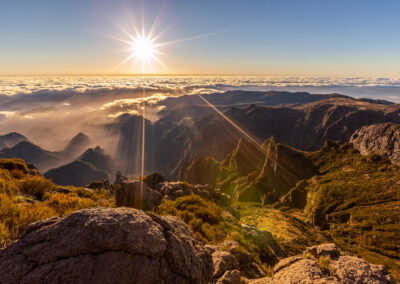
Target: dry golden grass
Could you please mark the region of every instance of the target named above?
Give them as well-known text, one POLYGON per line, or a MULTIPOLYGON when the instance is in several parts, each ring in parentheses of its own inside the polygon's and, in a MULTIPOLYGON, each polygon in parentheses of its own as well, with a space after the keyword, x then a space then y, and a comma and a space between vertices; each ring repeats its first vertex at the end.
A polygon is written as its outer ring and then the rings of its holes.
POLYGON ((66 194, 53 192, 58 187, 49 180, 39 176, 30 176, 23 170, 26 166, 20 160, 12 159, 8 159, 4 160, 0 159, 0 248, 21 237, 24 233, 27 226, 31 223, 51 217, 56 216, 63 217, 70 214, 71 212, 85 208, 101 206, 102 207, 109 207, 113 204, 111 192, 102 190, 90 192, 86 191, 81 188, 72 188, 72 193, 66 194))

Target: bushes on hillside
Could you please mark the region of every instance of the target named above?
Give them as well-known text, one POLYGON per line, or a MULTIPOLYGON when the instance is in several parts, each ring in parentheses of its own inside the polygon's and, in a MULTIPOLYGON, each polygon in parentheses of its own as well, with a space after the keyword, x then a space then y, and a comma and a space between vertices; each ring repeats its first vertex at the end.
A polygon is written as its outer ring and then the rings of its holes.
POLYGON ((65 216, 74 211, 85 208, 98 206, 107 207, 111 206, 111 202, 112 194, 108 191, 102 190, 94 191, 90 191, 79 188, 71 188, 70 193, 53 193, 57 187, 51 181, 39 176, 29 176, 26 171, 27 167, 25 163, 21 160, 13 159, 0 159, 0 248, 6 245, 10 242, 21 237, 25 230, 26 226, 33 222, 45 219, 54 216, 65 216))
POLYGON ((49 180, 46 179, 40 176, 30 176, 25 179, 25 180, 21 182, 20 187, 21 192, 30 195, 34 196, 40 199, 43 197, 44 193, 49 192, 54 190, 56 186, 49 180))
POLYGON ((172 215, 177 217, 187 223, 192 230, 199 239, 206 242, 219 242, 225 239, 232 228, 229 228, 222 217, 222 211, 214 202, 207 201, 196 195, 188 195, 177 199, 174 201, 163 200, 162 204, 159 207, 159 213, 162 215, 172 215))
POLYGON ((5 169, 9 171, 18 170, 24 173, 24 174, 28 173, 28 168, 26 164, 23 160, 19 159, 0 159, 0 167, 1 169, 5 169))

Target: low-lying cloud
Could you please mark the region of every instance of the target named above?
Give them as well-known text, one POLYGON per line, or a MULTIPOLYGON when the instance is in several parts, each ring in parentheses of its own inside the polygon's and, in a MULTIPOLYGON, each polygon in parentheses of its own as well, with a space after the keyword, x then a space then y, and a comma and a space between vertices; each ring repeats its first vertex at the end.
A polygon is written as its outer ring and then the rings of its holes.
POLYGON ((118 77, 114 76, 102 77, 0 77, 0 134, 15 131, 22 133, 34 142, 44 147, 54 150, 58 150, 63 147, 72 136, 79 132, 83 132, 95 139, 94 143, 105 146, 114 145, 113 137, 108 137, 101 126, 109 123, 122 113, 137 114, 142 114, 142 103, 146 104, 146 117, 152 120, 158 119, 157 113, 160 109, 156 104, 167 97, 188 94, 196 94, 219 93, 229 90, 241 89, 246 90, 263 90, 307 91, 313 93, 339 93, 356 97, 366 97, 376 99, 384 99, 400 103, 400 79, 386 78, 279 77, 253 76, 221 76, 205 77, 201 76, 161 77, 136 77, 132 76, 118 77))

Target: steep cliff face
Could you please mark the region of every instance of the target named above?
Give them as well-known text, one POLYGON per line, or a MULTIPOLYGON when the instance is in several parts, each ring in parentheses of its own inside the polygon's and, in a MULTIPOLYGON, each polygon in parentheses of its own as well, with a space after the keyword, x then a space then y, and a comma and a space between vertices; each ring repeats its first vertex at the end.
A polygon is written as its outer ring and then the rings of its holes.
MULTIPOLYGON (((311 151, 320 149, 326 140, 337 141, 349 141, 353 132, 361 127, 373 124, 387 122, 400 123, 399 110, 391 106, 359 101, 344 98, 342 99, 329 99, 301 105, 291 106, 270 107, 254 105, 239 108, 237 107, 228 109, 224 113, 229 119, 257 141, 264 141, 271 137, 284 144, 303 150, 311 151)), ((217 114, 210 118, 205 118, 197 123, 199 132, 196 136, 193 144, 198 153, 215 157, 221 159, 234 148, 242 135, 230 122, 217 114), (207 143, 207 147, 201 146, 207 143)))
POLYGON ((182 167, 178 176, 178 180, 184 180, 190 183, 195 184, 204 184, 215 185, 220 174, 219 163, 215 159, 208 157, 200 156, 196 156, 188 165, 187 167, 182 167))
POLYGON ((300 180, 309 178, 318 172, 311 159, 308 158, 309 154, 276 142, 271 138, 261 146, 245 139, 240 139, 235 149, 223 160, 219 162, 209 157, 196 157, 188 166, 181 169, 181 178, 193 183, 206 184, 211 184, 221 188, 224 191, 234 196, 237 200, 244 201, 260 201, 265 194, 265 199, 274 202, 287 193, 300 180))
MULTIPOLYGON (((312 95, 304 93, 268 92, 228 92, 224 94, 204 96, 223 113, 224 117, 209 106, 197 96, 185 96, 178 98, 170 98, 159 103, 167 108, 160 112, 161 120, 151 122, 146 120, 145 173, 158 172, 171 178, 176 178, 179 174, 179 168, 188 167, 192 158, 196 156, 208 156, 221 161, 236 148, 240 139, 244 137, 238 127, 255 140, 261 142, 273 137, 279 142, 298 149, 312 151, 320 149, 326 140, 339 141, 348 141, 355 130, 373 124, 387 122, 400 123, 400 107, 371 100, 357 100, 349 97, 338 95, 312 95)), ((141 164, 141 147, 142 119, 138 116, 126 116, 118 119, 120 130, 119 145, 116 158, 123 161, 117 168, 128 175, 139 175, 141 164)))
POLYGON ((400 125, 389 123, 383 123, 364 127, 354 132, 351 138, 350 142, 353 143, 355 148, 359 150, 362 155, 367 155, 373 153, 381 155, 389 159, 393 163, 400 166, 400 125))
MULTIPOLYGON (((263 167, 253 185, 259 190, 261 194, 266 194, 266 198, 271 202, 274 202, 284 195, 301 180, 309 178, 318 173, 318 169, 314 166, 313 162, 309 157, 308 153, 303 152, 279 143, 271 143, 266 150, 267 154, 263 167)), ((246 199, 245 193, 242 193, 242 199, 246 199)))

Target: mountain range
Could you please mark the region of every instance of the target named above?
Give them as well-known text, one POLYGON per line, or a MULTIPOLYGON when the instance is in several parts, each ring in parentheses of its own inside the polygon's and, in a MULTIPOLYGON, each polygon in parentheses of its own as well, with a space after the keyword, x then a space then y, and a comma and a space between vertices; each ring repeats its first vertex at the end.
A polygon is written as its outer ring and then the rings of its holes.
MULTIPOLYGON (((75 135, 62 151, 54 152, 45 150, 17 133, 1 136, 0 141, 9 146, 0 150, 0 169, 5 178, 0 180, 0 205, 6 221, 1 221, 0 245, 8 247, 0 251, 0 262, 7 263, 11 257, 43 249, 56 255, 45 260, 51 278, 64 276, 66 260, 72 272, 91 270, 85 274, 90 280, 107 270, 107 276, 118 271, 122 264, 131 263, 133 271, 127 276, 138 275, 138 265, 146 271, 152 267, 155 271, 146 275, 160 281, 168 275, 177 279, 186 272, 179 269, 185 265, 185 270, 203 266, 205 283, 240 283, 241 279, 250 283, 364 283, 392 283, 400 278, 399 251, 400 168, 399 164, 400 106, 386 101, 358 99, 336 94, 316 95, 305 93, 233 91, 225 93, 169 98, 158 103, 159 119, 154 122, 137 115, 125 114, 102 126, 106 134, 115 138, 116 153, 108 153, 99 146, 94 147, 89 137, 82 133, 75 135), (41 176, 34 167, 11 157, 20 158, 34 164, 45 173, 41 176), (149 251, 154 252, 155 263, 146 256, 149 251), (118 176, 114 185, 109 182, 116 172, 118 176), (77 210, 64 219, 46 217, 67 215, 77 210), (145 176, 139 182, 143 161, 145 176), (76 245, 59 247, 63 243, 70 243, 76 245), (125 248, 135 244, 128 254, 125 248), (27 227, 32 220, 42 220, 27 227), (100 242, 86 242, 100 237, 100 242), (112 265, 102 266, 109 260, 112 265), (159 263, 165 266, 161 272, 159 263)), ((28 257, 11 258, 15 270, 1 269, 0 279, 23 279, 17 277, 48 277, 48 273, 29 267, 37 253, 33 253, 28 257)), ((186 279, 198 274, 189 272, 186 279)))
MULTIPOLYGON (((156 172, 173 179, 178 177, 181 168, 187 167, 196 156, 205 156, 218 160, 222 160, 237 147, 239 140, 244 137, 256 142, 260 145, 271 137, 276 141, 300 150, 312 151, 320 149, 326 141, 349 141, 354 132, 364 126, 380 123, 400 123, 400 106, 387 101, 366 99, 358 99, 338 94, 311 94, 303 92, 294 93, 273 91, 265 92, 239 91, 229 91, 222 93, 165 98, 155 106, 162 108, 156 121, 145 120, 145 130, 144 173, 156 172)), ((109 155, 94 150, 85 154, 95 153, 102 158, 94 158, 88 163, 111 176, 118 170, 129 176, 137 176, 141 174, 142 158, 142 146, 143 118, 137 115, 123 114, 110 123, 103 126, 105 132, 117 138, 116 152, 109 155)), ((80 160, 86 162, 81 156, 92 144, 89 138, 81 132, 72 138, 62 151, 52 152, 35 145, 23 136, 15 132, 0 137, 0 144, 8 146, 0 151, 0 158, 20 158, 35 165, 43 172, 80 160)), ((72 177, 71 184, 76 184, 72 177)))

